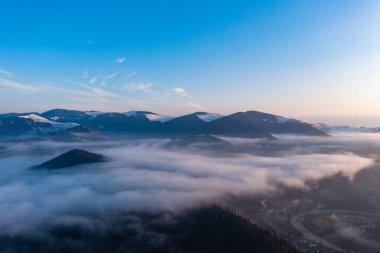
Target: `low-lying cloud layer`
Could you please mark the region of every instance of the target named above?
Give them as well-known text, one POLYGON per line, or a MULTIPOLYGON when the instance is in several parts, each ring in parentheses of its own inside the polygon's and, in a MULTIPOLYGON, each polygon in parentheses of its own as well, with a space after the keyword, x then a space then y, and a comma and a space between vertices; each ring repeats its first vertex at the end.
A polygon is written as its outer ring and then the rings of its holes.
MULTIPOLYGON (((130 211, 144 212, 175 211, 218 200, 228 195, 254 194, 260 192, 274 190, 277 183, 300 187, 306 180, 323 178, 340 172, 351 177, 358 171, 372 164, 373 160, 345 150, 344 146, 349 142, 356 145, 354 140, 340 141, 294 138, 277 140, 277 147, 282 143, 294 144, 283 149, 276 147, 275 156, 253 154, 249 152, 240 152, 206 155, 199 150, 194 152, 195 148, 178 151, 162 148, 167 141, 159 140, 149 140, 136 142, 89 145, 84 149, 106 155, 111 158, 111 162, 69 168, 61 170, 39 171, 27 169, 31 166, 52 158, 53 154, 31 154, 30 149, 36 150, 49 148, 62 151, 74 148, 72 144, 42 143, 10 148, 18 155, 11 155, 0 158, 0 211, 2 215, 0 219, 1 234, 16 235, 42 232, 45 226, 64 224, 78 224, 96 226, 130 211), (313 152, 317 150, 329 150, 333 144, 335 152, 313 152)), ((226 140, 235 147, 247 145, 263 145, 244 140, 226 140)), ((204 145, 203 150, 208 148, 204 145)))

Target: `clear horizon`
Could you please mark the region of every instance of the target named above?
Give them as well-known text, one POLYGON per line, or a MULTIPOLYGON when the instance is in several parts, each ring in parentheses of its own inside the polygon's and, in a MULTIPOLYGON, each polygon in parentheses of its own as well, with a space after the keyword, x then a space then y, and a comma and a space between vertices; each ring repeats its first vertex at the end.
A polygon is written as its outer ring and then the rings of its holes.
POLYGON ((112 5, 104 1, 58 3, 47 1, 33 2, 3 1, 0 19, 0 113, 33 111, 40 112, 56 108, 123 112, 131 110, 147 110, 166 115, 179 115, 199 111, 226 114, 242 111, 255 110, 317 123, 380 127, 380 34, 378 30, 380 23, 380 1, 304 1, 241 1, 230 3, 215 1, 193 1, 185 3, 174 1, 116 1, 112 5))

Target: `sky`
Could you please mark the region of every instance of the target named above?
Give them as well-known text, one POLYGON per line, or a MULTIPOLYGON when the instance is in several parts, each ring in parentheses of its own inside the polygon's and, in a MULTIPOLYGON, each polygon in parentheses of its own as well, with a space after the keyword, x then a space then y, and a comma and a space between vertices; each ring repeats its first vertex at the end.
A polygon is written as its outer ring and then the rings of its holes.
POLYGON ((132 110, 147 110, 166 115, 178 115, 198 111, 203 111, 227 114, 239 111, 257 110, 309 121, 360 126, 380 126, 380 0, 328 0, 308 1, 300 0, 200 1, 149 0, 123 1, 51 1, 1 0, 0 5, 0 113, 33 111, 40 112, 55 108, 122 112, 132 110))

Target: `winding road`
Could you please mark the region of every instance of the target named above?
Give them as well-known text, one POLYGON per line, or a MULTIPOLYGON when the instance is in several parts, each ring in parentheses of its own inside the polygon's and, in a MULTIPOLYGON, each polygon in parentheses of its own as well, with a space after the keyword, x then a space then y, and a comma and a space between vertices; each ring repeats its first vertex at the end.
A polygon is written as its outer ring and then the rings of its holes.
POLYGON ((342 210, 323 210, 319 211, 312 211, 301 213, 296 215, 291 218, 291 223, 293 227, 299 231, 308 239, 314 242, 319 243, 327 247, 337 251, 345 252, 346 251, 339 246, 313 233, 308 230, 303 226, 301 218, 307 215, 320 214, 343 214, 359 216, 365 216, 369 217, 380 218, 380 215, 378 214, 362 212, 357 212, 342 210))

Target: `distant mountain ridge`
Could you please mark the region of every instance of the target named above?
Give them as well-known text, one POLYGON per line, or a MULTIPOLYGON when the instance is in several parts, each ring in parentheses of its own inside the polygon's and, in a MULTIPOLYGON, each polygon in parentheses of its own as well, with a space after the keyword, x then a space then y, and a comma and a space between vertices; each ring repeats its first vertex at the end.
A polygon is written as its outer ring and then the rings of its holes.
POLYGON ((120 134, 134 136, 164 136, 168 137, 183 135, 217 135, 229 137, 252 138, 273 138, 273 134, 287 134, 321 136, 327 136, 326 132, 316 126, 309 123, 298 120, 256 111, 239 112, 226 116, 214 113, 202 112, 197 112, 176 117, 166 116, 147 111, 131 111, 123 113, 113 112, 84 111, 60 109, 54 109, 41 113, 35 113, 31 114, 23 113, 0 114, 0 137, 10 136, 34 135, 32 134, 57 136, 61 133, 75 134, 71 129, 79 129, 81 127, 87 130, 88 135, 99 133, 107 135, 115 135, 120 134))
POLYGON ((315 127, 327 133, 380 133, 380 127, 361 127, 341 126, 335 126, 319 123, 314 125, 316 126, 315 127))

